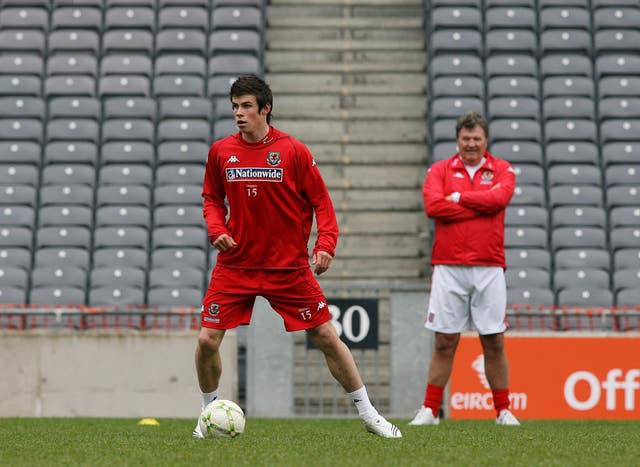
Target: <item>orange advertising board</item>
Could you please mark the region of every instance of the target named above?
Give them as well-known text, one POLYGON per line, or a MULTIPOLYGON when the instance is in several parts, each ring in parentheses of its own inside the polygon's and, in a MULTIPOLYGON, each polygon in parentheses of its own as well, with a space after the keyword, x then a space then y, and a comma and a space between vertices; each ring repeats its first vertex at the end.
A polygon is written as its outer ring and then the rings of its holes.
MULTIPOLYGON (((505 335, 505 348, 509 363, 511 403, 511 409, 519 419, 640 419, 640 336, 579 336, 565 335, 556 337, 544 336, 525 336, 505 335)), ((495 417, 491 392, 484 371, 484 359, 477 335, 463 335, 460 340, 450 381, 449 416, 454 419, 487 419, 495 417)))

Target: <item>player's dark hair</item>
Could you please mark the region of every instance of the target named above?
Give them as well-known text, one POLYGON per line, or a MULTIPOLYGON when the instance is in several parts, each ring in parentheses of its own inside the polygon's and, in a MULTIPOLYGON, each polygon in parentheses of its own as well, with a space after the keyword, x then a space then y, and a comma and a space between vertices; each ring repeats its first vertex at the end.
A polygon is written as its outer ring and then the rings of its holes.
POLYGON ((488 123, 484 117, 477 112, 473 111, 465 114, 458 118, 456 125, 456 140, 462 128, 471 129, 479 125, 483 130, 488 139, 488 123))
POLYGON ((258 110, 261 111, 268 103, 270 106, 270 110, 267 116, 267 123, 270 123, 271 117, 271 112, 273 108, 273 97, 272 92, 268 84, 256 76, 250 75, 248 76, 241 76, 231 86, 229 94, 230 99, 236 98, 241 96, 250 95, 255 96, 258 106, 258 110))

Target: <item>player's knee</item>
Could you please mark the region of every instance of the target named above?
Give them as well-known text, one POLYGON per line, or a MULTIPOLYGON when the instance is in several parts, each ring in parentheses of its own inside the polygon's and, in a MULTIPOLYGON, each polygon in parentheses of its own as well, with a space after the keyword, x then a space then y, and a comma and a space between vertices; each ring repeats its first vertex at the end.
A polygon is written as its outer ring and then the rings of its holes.
POLYGON ((435 351, 441 354, 453 354, 456 350, 459 339, 458 335, 446 335, 442 334, 437 337, 435 343, 435 351))
POLYGON ((330 349, 340 342, 335 331, 330 323, 329 325, 322 325, 316 328, 312 329, 308 331, 310 337, 315 346, 321 350, 326 350, 330 349))
POLYGON ((212 354, 218 351, 221 343, 222 337, 216 334, 205 332, 201 332, 198 339, 198 344, 200 351, 204 354, 212 354))

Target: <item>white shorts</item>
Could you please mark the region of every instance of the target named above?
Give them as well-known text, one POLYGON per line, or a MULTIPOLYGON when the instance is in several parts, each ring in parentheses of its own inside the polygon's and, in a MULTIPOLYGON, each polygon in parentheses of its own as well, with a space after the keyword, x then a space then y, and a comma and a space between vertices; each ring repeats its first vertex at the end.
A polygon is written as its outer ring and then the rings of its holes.
POLYGON ((505 319, 506 311, 506 287, 504 271, 501 267, 467 266, 435 265, 433 271, 430 296, 425 324, 426 328, 443 333, 459 333, 468 330, 476 330, 482 335, 501 333, 506 329, 505 319))

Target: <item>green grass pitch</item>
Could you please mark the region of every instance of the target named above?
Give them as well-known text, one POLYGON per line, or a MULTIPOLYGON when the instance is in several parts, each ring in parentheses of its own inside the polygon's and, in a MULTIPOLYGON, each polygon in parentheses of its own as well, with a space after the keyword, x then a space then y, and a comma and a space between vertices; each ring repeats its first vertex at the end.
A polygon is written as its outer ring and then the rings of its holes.
POLYGON ((135 419, 39 418, 0 418, 0 466, 206 466, 351 466, 514 466, 640 466, 640 421, 524 421, 521 427, 497 426, 489 421, 444 421, 437 427, 409 427, 406 420, 394 420, 403 431, 403 438, 395 440, 378 438, 366 432, 358 419, 248 419, 244 435, 234 439, 198 440, 190 439, 195 420, 160 419, 160 426, 138 426, 135 419))

